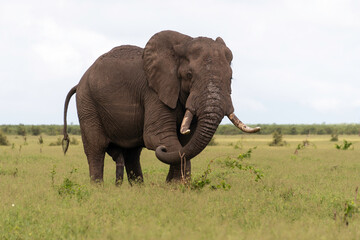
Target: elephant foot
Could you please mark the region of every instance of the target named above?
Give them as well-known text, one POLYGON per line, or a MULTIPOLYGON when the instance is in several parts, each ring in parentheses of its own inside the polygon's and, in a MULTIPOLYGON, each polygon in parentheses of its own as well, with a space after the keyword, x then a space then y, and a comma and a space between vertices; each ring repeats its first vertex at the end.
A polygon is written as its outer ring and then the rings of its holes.
POLYGON ((102 186, 103 184, 103 179, 91 177, 91 181, 90 179, 91 184, 98 186, 102 186))
POLYGON ((166 180, 166 182, 188 182, 191 178, 191 162, 189 161, 185 161, 187 162, 183 164, 183 167, 181 164, 177 165, 170 165, 169 171, 166 180))
POLYGON ((127 174, 128 176, 128 180, 130 185, 132 186, 134 184, 142 185, 144 182, 142 174, 140 175, 135 174, 133 171, 131 171, 127 174))

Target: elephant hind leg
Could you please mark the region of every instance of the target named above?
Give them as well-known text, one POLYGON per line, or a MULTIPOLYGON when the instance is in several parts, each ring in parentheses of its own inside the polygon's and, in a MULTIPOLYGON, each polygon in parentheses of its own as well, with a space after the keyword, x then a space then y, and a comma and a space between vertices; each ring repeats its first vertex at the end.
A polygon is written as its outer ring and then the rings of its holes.
POLYGON ((130 184, 135 183, 143 183, 143 176, 141 167, 140 162, 140 156, 142 149, 142 147, 135 147, 137 148, 126 149, 124 152, 124 156, 125 164, 128 180, 130 184))
POLYGON ((97 183, 102 183, 103 181, 104 162, 104 160, 105 152, 100 152, 96 154, 87 154, 88 161, 89 165, 90 178, 92 182, 97 183))
POLYGON ((86 154, 89 166, 89 170, 90 176, 91 181, 97 183, 101 183, 103 180, 104 165, 105 149, 105 142, 104 144, 100 144, 100 142, 96 143, 89 141, 85 138, 83 136, 85 154, 86 154))
POLYGON ((112 158, 116 164, 116 177, 115 184, 117 185, 121 185, 123 181, 124 171, 124 160, 123 149, 111 143, 110 143, 106 151, 112 158))
POLYGON ((105 154, 105 150, 109 142, 107 138, 102 131, 101 126, 98 122, 99 120, 95 118, 84 118, 80 114, 80 125, 85 154, 86 154, 89 166, 90 178, 92 182, 103 182, 104 160, 105 154))

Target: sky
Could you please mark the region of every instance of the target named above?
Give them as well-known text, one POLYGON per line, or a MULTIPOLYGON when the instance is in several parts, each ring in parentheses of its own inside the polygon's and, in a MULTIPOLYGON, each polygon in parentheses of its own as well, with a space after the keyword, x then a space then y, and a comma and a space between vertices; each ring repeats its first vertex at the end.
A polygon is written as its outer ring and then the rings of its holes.
MULTIPOLYGON (((0 0, 0 124, 62 124, 64 103, 66 95, 71 88, 78 83, 83 74, 98 57, 116 46, 128 44, 144 47, 153 34, 163 30, 174 30, 193 37, 203 36, 213 38, 222 37, 234 55, 232 65, 233 73, 232 96, 235 113, 245 123, 254 124, 258 123, 269 124, 360 123, 360 1, 340 0, 269 1, 202 0, 162 1, 158 0, 126 1, 66 0, 42 1, 0 0)), ((68 123, 78 124, 75 102, 74 96, 70 103, 68 115, 68 123)), ((230 123, 225 118, 222 123, 230 123)))

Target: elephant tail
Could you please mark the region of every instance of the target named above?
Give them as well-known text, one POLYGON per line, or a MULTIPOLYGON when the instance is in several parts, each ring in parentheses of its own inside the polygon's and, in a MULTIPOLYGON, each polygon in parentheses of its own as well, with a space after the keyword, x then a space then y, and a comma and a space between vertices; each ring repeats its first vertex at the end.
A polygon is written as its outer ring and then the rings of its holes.
POLYGON ((73 94, 74 95, 76 93, 77 85, 73 87, 68 93, 65 100, 64 111, 64 122, 63 133, 64 137, 62 141, 62 146, 64 154, 65 155, 68 149, 70 140, 67 132, 67 121, 66 119, 69 102, 73 94))

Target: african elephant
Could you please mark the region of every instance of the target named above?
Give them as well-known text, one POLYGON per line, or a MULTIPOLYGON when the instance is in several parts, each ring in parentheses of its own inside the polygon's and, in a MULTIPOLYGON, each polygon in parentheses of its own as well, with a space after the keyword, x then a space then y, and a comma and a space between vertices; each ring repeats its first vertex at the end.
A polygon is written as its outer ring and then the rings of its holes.
POLYGON ((125 166, 129 181, 137 180, 144 181, 139 159, 143 147, 155 151, 158 159, 163 162, 170 165, 167 181, 178 180, 182 177, 181 161, 186 159, 185 175, 189 178, 191 170, 190 160, 201 152, 208 144, 215 132, 219 124, 225 115, 241 130, 248 133, 256 132, 261 128, 251 128, 245 125, 235 116, 231 98, 231 88, 232 70, 230 64, 233 58, 232 53, 219 36, 215 41, 204 37, 195 38, 173 31, 163 31, 153 35, 144 48, 128 45, 116 47, 99 57, 85 73, 78 84, 70 90, 66 97, 64 111, 64 136, 63 145, 65 154, 69 144, 66 119, 68 104, 71 97, 76 91, 76 103, 85 153, 88 160, 91 181, 103 181, 104 157, 107 152, 116 163, 116 182, 121 184, 125 166))

